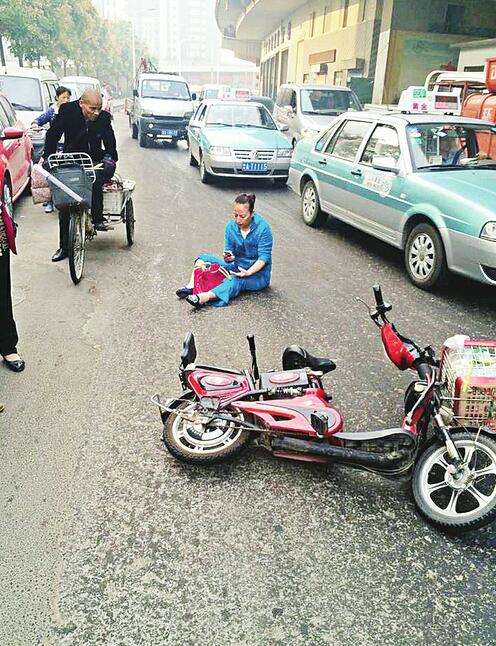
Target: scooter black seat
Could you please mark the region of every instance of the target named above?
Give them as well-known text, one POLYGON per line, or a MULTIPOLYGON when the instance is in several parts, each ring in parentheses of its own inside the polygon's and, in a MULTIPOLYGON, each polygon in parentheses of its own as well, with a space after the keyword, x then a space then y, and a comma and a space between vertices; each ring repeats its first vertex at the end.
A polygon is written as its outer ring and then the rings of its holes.
POLYGON ((307 368, 325 373, 335 370, 336 365, 331 359, 315 357, 307 351, 299 346, 294 345, 286 348, 283 353, 282 361, 284 370, 307 368))

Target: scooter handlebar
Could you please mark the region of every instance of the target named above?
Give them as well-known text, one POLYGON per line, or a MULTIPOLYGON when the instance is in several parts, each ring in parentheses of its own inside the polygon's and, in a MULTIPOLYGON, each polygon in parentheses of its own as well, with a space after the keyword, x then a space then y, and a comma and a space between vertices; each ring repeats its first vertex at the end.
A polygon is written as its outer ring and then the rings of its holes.
POLYGON ((380 309, 384 307, 384 303, 383 298, 381 287, 379 284, 377 284, 373 286, 374 295, 377 308, 380 309))

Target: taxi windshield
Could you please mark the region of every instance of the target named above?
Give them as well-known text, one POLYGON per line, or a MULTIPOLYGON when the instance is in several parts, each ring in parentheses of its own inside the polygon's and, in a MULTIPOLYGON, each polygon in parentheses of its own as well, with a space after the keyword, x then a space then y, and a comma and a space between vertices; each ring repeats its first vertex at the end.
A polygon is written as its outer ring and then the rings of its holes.
POLYGON ((265 107, 241 103, 234 105, 212 105, 209 110, 206 122, 207 125, 215 125, 243 127, 252 127, 269 129, 273 130, 277 129, 274 121, 265 107))
POLYGON ((446 170, 458 170, 478 168, 496 168, 496 126, 492 127, 484 125, 460 123, 421 123, 407 126, 407 134, 412 155, 413 164, 416 170, 421 171, 446 170))

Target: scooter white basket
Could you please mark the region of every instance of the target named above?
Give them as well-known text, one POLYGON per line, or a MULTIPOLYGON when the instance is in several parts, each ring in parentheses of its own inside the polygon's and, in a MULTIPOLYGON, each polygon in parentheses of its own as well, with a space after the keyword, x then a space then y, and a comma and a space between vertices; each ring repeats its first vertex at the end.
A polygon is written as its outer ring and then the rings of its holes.
POLYGON ((443 347, 441 358, 441 378, 445 381, 448 395, 447 399, 451 406, 456 419, 462 425, 478 427, 487 426, 496 430, 496 341, 478 341, 465 338, 452 345, 448 340, 443 347))

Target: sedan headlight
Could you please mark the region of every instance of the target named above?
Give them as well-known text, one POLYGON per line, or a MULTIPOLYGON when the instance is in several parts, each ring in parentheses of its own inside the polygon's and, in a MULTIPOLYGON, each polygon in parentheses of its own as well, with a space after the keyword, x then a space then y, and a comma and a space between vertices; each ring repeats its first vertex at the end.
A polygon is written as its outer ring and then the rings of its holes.
POLYGON ((230 157, 231 155, 231 149, 228 147, 212 146, 210 149, 210 154, 214 156, 223 157, 230 157))
POLYGON ((152 117, 153 115, 153 113, 149 111, 144 111, 146 110, 142 111, 141 116, 146 117, 152 117))
POLYGON ((280 158, 287 158, 285 159, 291 158, 293 150, 290 148, 285 148, 281 149, 278 149, 277 153, 277 157, 280 158))
POLYGON ((304 129, 302 132, 302 137, 306 139, 309 139, 314 137, 319 134, 319 131, 311 129, 304 129))
POLYGON ((481 232, 480 237, 488 240, 495 241, 496 241, 496 222, 490 222, 486 223, 481 232))

